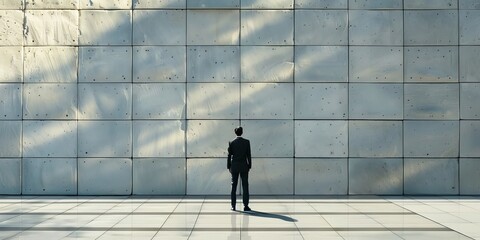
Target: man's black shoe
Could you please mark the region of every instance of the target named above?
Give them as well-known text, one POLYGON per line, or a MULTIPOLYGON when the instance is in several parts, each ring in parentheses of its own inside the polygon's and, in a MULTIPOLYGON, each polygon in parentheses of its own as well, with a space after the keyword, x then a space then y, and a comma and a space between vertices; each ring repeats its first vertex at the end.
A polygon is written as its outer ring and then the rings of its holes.
POLYGON ((235 211, 236 210, 234 206, 232 206, 231 209, 231 211, 235 211))
POLYGON ((244 209, 244 211, 251 211, 251 209, 247 206, 245 206, 244 209))

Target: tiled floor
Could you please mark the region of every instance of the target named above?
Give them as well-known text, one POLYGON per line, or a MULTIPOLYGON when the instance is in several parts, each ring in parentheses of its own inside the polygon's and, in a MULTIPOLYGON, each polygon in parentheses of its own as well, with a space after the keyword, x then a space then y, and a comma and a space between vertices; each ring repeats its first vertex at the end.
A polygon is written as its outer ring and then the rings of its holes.
MULTIPOLYGON (((219 239, 276 239, 408 239, 480 239, 480 198, 468 197, 370 197, 252 197, 251 204, 252 212, 230 211, 228 197, 0 197, 0 239, 196 239, 214 240, 219 239)), ((243 209, 240 202, 236 209, 243 209)))

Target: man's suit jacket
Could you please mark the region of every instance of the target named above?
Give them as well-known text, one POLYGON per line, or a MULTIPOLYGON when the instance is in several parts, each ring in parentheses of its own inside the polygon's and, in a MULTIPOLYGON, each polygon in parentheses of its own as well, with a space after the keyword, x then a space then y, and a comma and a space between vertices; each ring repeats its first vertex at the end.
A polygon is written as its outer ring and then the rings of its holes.
POLYGON ((247 172, 252 166, 251 155, 250 144, 249 140, 245 139, 241 137, 237 137, 237 138, 230 142, 229 141, 228 153, 227 164, 227 168, 234 172, 247 172))

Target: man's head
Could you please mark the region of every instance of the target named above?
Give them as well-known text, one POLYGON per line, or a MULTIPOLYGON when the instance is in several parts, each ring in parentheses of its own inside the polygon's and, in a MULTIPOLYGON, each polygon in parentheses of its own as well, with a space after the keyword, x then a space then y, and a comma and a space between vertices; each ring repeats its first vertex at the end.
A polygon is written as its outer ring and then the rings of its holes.
POLYGON ((241 136, 243 133, 243 128, 242 127, 238 127, 234 129, 234 131, 237 136, 241 136))

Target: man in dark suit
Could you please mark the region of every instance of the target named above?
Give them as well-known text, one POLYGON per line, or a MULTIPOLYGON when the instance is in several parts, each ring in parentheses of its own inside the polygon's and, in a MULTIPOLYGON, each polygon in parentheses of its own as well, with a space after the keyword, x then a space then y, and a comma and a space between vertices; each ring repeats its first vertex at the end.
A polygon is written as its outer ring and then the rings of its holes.
POLYGON ((248 205, 249 203, 249 196, 248 173, 252 166, 250 144, 249 140, 242 137, 243 131, 243 127, 238 127, 233 130, 237 136, 233 141, 229 142, 227 163, 227 167, 230 172, 232 177, 231 184, 231 210, 235 211, 236 203, 236 192, 238 181, 239 174, 242 180, 243 193, 243 197, 244 211, 251 211, 248 205))

